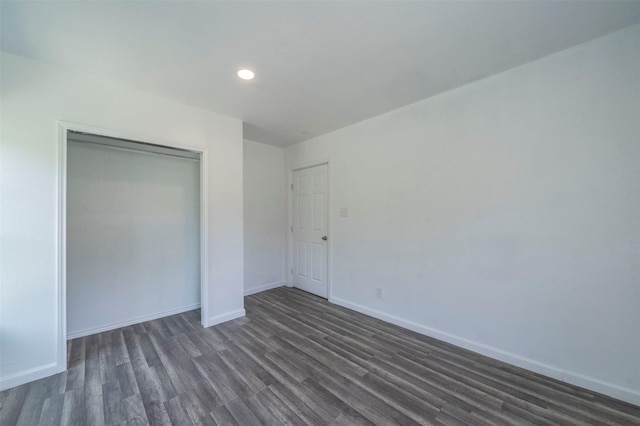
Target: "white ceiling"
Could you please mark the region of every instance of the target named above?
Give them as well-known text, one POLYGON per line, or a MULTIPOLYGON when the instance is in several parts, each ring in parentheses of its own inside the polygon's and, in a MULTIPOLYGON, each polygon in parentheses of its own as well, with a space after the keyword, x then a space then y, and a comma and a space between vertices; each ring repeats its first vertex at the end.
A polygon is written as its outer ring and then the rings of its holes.
POLYGON ((275 145, 284 146, 316 136, 417 101, 550 54, 640 21, 640 1, 426 1, 350 2, 308 1, 290 2, 189 1, 15 2, 2 0, 0 4, 2 50, 61 66, 244 120, 244 138, 275 145), (254 69, 258 77, 250 83, 238 80, 234 72, 244 66, 254 69))

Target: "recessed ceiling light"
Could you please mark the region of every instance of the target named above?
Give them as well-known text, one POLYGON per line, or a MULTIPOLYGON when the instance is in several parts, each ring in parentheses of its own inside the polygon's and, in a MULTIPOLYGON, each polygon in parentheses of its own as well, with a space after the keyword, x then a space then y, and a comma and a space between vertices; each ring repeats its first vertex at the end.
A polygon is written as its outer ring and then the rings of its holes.
POLYGON ((248 69, 240 69, 237 73, 238 77, 244 80, 251 80, 255 78, 255 73, 252 71, 248 69))

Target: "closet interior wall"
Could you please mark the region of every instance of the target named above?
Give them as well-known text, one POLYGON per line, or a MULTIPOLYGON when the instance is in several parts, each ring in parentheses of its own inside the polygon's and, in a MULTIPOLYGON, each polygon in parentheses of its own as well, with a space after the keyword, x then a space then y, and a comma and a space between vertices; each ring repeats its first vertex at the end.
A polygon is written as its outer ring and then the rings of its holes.
POLYGON ((68 167, 67 172, 67 335, 69 339, 197 308, 200 304, 200 163, 197 153, 184 153, 165 148, 116 140, 111 140, 109 144, 97 143, 94 136, 74 135, 70 133, 67 148, 68 167))

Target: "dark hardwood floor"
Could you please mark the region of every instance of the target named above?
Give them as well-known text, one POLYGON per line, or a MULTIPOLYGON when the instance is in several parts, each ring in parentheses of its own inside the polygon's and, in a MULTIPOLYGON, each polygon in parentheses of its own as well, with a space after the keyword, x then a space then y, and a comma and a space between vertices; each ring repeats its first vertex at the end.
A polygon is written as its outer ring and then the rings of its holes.
POLYGON ((295 289, 280 288, 246 297, 247 317, 206 329, 199 324, 199 310, 69 341, 69 368, 66 372, 0 393, 0 425, 111 425, 218 424, 222 425, 287 424, 337 425, 488 424, 568 424, 572 425, 603 424, 640 425, 640 408, 508 365, 328 303, 324 300, 295 289))

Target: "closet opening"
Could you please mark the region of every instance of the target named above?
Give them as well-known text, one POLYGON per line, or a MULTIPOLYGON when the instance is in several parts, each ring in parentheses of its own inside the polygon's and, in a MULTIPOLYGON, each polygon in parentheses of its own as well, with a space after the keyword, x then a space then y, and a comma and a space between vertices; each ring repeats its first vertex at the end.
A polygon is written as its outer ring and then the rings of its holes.
POLYGON ((204 233, 202 153, 187 149, 108 136, 64 127, 62 185, 61 238, 62 316, 61 329, 63 341, 119 328, 200 308, 205 295, 203 259, 204 233))

